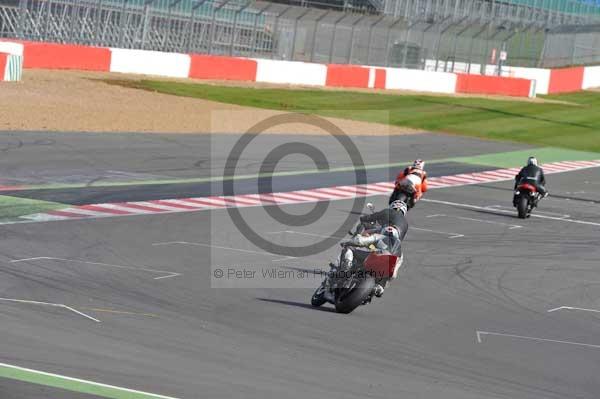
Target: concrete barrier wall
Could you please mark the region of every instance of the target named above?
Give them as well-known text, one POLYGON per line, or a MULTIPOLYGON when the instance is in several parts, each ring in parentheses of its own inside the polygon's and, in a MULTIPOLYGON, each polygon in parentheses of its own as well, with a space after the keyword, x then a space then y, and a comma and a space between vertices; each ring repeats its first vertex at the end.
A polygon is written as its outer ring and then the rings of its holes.
POLYGON ((600 66, 592 66, 590 67, 585 67, 584 70, 582 86, 583 89, 600 88, 600 66))
POLYGON ((190 72, 191 58, 189 54, 170 53, 154 51, 123 49, 119 49, 111 48, 110 72, 128 73, 160 76, 186 78, 189 77, 190 72))
POLYGON ((281 84, 305 85, 316 86, 325 86, 327 75, 327 65, 310 63, 287 61, 272 60, 256 59, 258 64, 257 68, 256 81, 261 82, 281 84))
POLYGON ((549 91, 549 87, 551 70, 547 69, 535 68, 513 67, 508 67, 509 72, 508 73, 510 77, 514 77, 528 79, 536 81, 536 93, 546 95, 549 91))
POLYGON ((455 93, 456 87, 456 74, 440 72, 430 72, 419 70, 392 68, 386 68, 386 89, 403 90, 407 90, 424 92, 445 93, 450 94, 455 93))
POLYGON ((189 75, 190 78, 203 79, 227 80, 248 81, 255 81, 257 72, 257 61, 250 59, 229 57, 217 56, 199 55, 193 54, 191 57, 191 65, 189 75))
POLYGON ((98 71, 109 71, 111 59, 111 51, 107 48, 92 47, 84 46, 46 43, 24 42, 24 68, 39 69, 68 69, 98 71))
POLYGON ((583 86, 584 67, 575 67, 571 68, 551 69, 548 93, 550 94, 563 93, 581 91, 583 86))
POLYGON ((374 69, 360 66, 349 65, 327 64, 326 86, 335 87, 362 88, 374 87, 374 80, 372 86, 370 86, 370 79, 374 79, 374 74, 370 71, 374 69))
POLYGON ((458 93, 490 94, 523 97, 528 97, 533 96, 532 89, 533 81, 528 79, 502 77, 498 76, 471 75, 467 74, 458 74, 456 89, 457 94, 458 93))
MULTIPOLYGON (((451 94, 456 92, 458 78, 456 73, 346 65, 327 65, 311 63, 221 56, 195 55, 124 49, 114 49, 49 43, 23 42, 24 68, 71 69, 117 72, 186 78, 253 81, 280 84, 389 89, 451 94)), ((595 67, 554 70, 506 67, 502 70, 511 76, 536 81, 535 86, 530 85, 526 95, 524 87, 526 83, 518 81, 486 79, 481 80, 462 78, 461 90, 467 90, 471 93, 531 96, 532 86, 541 94, 573 91, 600 85, 600 69, 595 67)), ((472 64, 471 71, 478 70, 480 66, 472 64)), ((496 67, 490 65, 488 73, 496 67)))

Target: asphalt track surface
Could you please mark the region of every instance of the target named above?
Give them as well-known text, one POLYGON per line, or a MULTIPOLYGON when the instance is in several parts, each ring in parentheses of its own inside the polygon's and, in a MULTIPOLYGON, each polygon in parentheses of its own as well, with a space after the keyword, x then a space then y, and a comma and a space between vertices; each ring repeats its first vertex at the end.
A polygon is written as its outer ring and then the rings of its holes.
MULTIPOLYGON (((99 324, 65 309, 6 302, 0 304, 0 362, 180 398, 493 398, 598 398, 600 362, 599 313, 565 309, 547 312, 563 306, 600 310, 599 285, 600 182, 597 169, 550 176, 549 188, 556 197, 543 201, 535 217, 519 221, 510 207, 511 182, 434 190, 409 215, 411 227, 405 243, 405 267, 383 298, 348 315, 335 314, 328 304, 317 310, 307 305, 318 280, 308 288, 263 288, 273 281, 235 280, 236 285, 257 284, 259 288, 211 288, 211 268, 310 270, 322 268, 337 255, 337 248, 299 258, 285 258, 253 245, 234 226, 226 210, 88 220, 78 220, 3 226, 0 263, 0 297, 65 304, 101 320, 99 324), (170 272, 181 275, 159 280, 170 272)), ((261 207, 240 209, 242 216, 274 242, 289 245, 306 245, 329 235, 352 210, 352 201, 332 201, 323 217, 309 226, 284 226, 269 217, 261 207)), ((0 378, 1 398, 95 398, 90 396, 0 378)), ((435 139, 457 149, 453 156, 492 150, 494 143, 431 135, 423 138, 427 150, 435 139), (467 140, 480 148, 467 148, 467 140)), ((297 214, 311 210, 315 204, 284 206, 282 210, 297 214)), ((371 197, 377 208, 384 206, 385 197, 371 197)), ((406 136, 406 140, 420 141, 417 136, 406 136)))

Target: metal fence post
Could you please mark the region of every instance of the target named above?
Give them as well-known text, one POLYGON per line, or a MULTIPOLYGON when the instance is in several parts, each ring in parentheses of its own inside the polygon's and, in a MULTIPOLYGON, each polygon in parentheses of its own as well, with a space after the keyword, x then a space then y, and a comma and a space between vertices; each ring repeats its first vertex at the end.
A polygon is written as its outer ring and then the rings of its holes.
MULTIPOLYGON (((446 28, 440 29, 438 37, 436 42, 435 49, 435 71, 437 71, 439 62, 439 52, 442 38, 445 32, 446 32, 456 25, 461 23, 468 17, 463 17, 460 21, 456 22, 450 22, 446 28)), ((446 21, 444 20, 443 19, 442 23, 446 21)))
MULTIPOLYGON (((144 3, 143 14, 142 27, 140 47, 141 49, 145 49, 145 46, 147 38, 148 31, 148 27, 150 23, 150 7, 155 0, 146 0, 144 3)), ((169 15, 170 13, 170 5, 169 7, 169 15)))
POLYGON ((215 39, 216 17, 216 13, 221 10, 224 6, 230 2, 232 0, 226 0, 219 5, 220 6, 215 7, 214 6, 212 11, 211 26, 211 33, 209 39, 208 54, 212 54, 213 48, 213 43, 215 39))
POLYGON ((192 5, 190 16, 188 21, 188 25, 186 43, 186 53, 190 53, 192 49, 191 44, 193 40, 193 36, 195 19, 196 10, 203 4, 208 0, 202 0, 192 5))
POLYGON ((296 40, 298 27, 298 23, 304 16, 308 14, 311 10, 310 8, 307 8, 307 10, 294 20, 294 29, 292 39, 292 44, 290 58, 293 61, 295 57, 296 40))
POLYGON ((28 13, 27 4, 27 0, 20 0, 19 3, 19 12, 17 26, 17 30, 16 34, 17 38, 21 39, 25 39, 25 28, 24 24, 27 11, 28 13))
POLYGON ((370 65, 371 52, 372 46, 372 34, 374 27, 385 18, 385 14, 379 18, 373 23, 369 26, 369 31, 367 49, 367 65, 370 65))
MULTIPOLYGON (((469 23, 471 24, 467 24, 467 26, 455 34, 453 42, 452 63, 452 67, 450 71, 450 72, 454 72, 454 70, 456 59, 457 46, 458 42, 458 38, 464 33, 470 29, 473 25, 473 23, 469 23)), ((445 63, 444 72, 446 72, 446 68, 447 66, 445 63)))
POLYGON ((366 17, 365 15, 362 15, 354 21, 354 22, 351 26, 351 33, 349 50, 348 55, 348 59, 347 63, 350 64, 352 63, 352 59, 354 46, 354 37, 355 29, 356 25, 366 17))
POLYGON ((314 62, 315 51, 316 41, 316 37, 318 33, 318 29, 320 21, 326 16, 328 15, 330 11, 326 10, 323 14, 316 19, 315 24, 315 29, 313 33, 310 62, 314 62))
POLYGON ((329 51, 329 63, 333 62, 332 61, 333 56, 334 46, 336 40, 336 36, 337 24, 343 20, 347 15, 348 14, 342 13, 342 16, 335 20, 333 24, 333 29, 331 41, 329 51))
POLYGON ((238 18, 241 12, 247 8, 249 7, 253 0, 249 0, 235 12, 234 19, 234 21, 232 29, 230 45, 229 54, 230 56, 233 55, 233 51, 235 34, 237 27, 238 18))
POLYGON ((475 39, 476 39, 488 29, 488 24, 489 26, 490 22, 487 22, 482 28, 482 29, 473 36, 471 38, 470 46, 468 56, 468 58, 467 73, 471 73, 472 58, 475 39))
POLYGON ((280 18, 291 9, 292 9, 292 6, 289 6, 282 11, 282 12, 277 15, 276 16, 275 23, 273 31, 271 55, 271 59, 274 59, 276 50, 275 45, 275 38, 277 35, 277 30, 278 32, 280 18))
POLYGON ((258 18, 276 3, 268 3, 266 6, 259 10, 259 12, 255 14, 255 16, 253 28, 253 32, 252 41, 253 49, 252 54, 256 54, 256 48, 258 47, 257 43, 258 29, 258 18))
POLYGON ((385 44, 386 48, 385 62, 384 64, 386 67, 389 66, 390 56, 390 48, 391 33, 393 29, 399 22, 403 20, 402 18, 397 18, 388 28, 388 32, 387 32, 385 44))
POLYGON ((406 61, 408 50, 408 44, 412 28, 421 22, 419 19, 408 26, 407 29, 405 36, 403 52, 401 64, 401 66, 403 69, 406 65, 406 61))

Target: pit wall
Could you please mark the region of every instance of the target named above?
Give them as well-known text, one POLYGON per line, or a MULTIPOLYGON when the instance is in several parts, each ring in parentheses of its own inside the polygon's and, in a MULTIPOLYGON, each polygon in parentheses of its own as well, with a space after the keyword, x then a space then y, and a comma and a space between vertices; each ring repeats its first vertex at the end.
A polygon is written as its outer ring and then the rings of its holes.
POLYGON ((0 42, 0 81, 20 81, 22 76, 23 62, 23 46, 21 43, 5 42, 0 42))
MULTIPOLYGON (((503 72, 508 75, 503 77, 397 68, 387 68, 353 65, 322 64, 264 59, 161 52, 140 50, 95 47, 49 43, 23 42, 24 68, 71 69, 139 74, 181 78, 231 80, 309 86, 401 90, 447 94, 462 93, 534 97, 538 93, 543 94, 576 91, 600 85, 600 67, 581 67, 550 70, 546 69, 504 67, 503 72)), ((472 71, 479 70, 479 66, 472 65, 472 71)), ((487 65, 485 70, 495 68, 487 65)))

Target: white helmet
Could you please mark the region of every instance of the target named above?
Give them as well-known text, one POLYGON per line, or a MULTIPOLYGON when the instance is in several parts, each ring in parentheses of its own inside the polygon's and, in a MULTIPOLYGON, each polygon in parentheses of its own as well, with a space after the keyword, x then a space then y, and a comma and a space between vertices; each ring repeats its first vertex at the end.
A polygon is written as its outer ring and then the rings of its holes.
POLYGON ((534 156, 530 156, 528 159, 527 164, 529 165, 533 165, 537 166, 538 165, 538 161, 537 160, 534 156))
POLYGON ((406 215, 408 208, 407 210, 407 205, 403 202, 399 200, 395 200, 390 204, 389 208, 393 210, 401 212, 404 215, 406 215))
POLYGON ((416 169, 424 170, 425 163, 423 160, 419 159, 418 159, 414 161, 412 166, 416 169))

